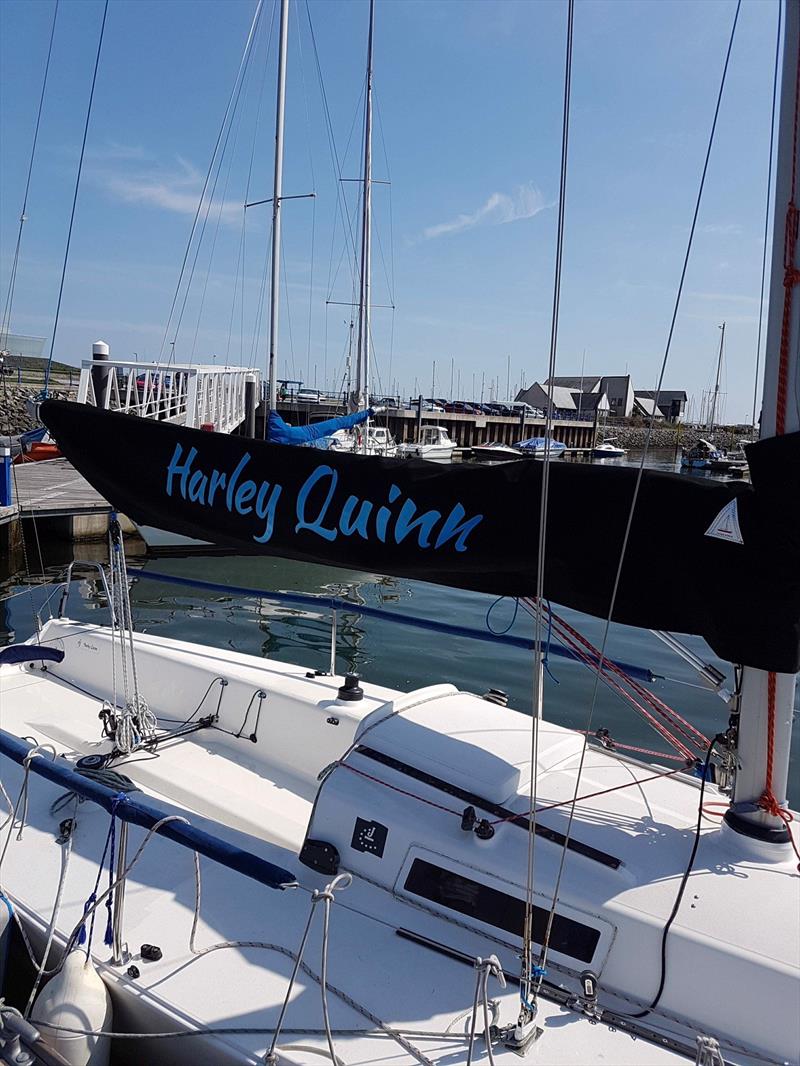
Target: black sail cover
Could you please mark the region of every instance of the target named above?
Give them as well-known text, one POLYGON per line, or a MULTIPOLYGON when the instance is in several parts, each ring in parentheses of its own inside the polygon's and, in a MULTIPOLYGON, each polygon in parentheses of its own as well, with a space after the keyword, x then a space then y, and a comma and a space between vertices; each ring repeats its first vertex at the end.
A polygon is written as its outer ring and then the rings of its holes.
MULTIPOLYGON (((191 429, 50 399, 41 405, 41 416, 67 458, 112 505, 138 523, 213 542, 220 547, 383 573, 509 597, 536 595, 540 501, 544 464, 531 459, 485 467, 468 463, 440 465, 417 459, 394 459, 334 453, 191 429)), ((747 448, 752 483, 711 481, 652 470, 643 471, 613 614, 614 621, 640 627, 702 635, 721 658, 769 670, 794 672, 800 669, 800 433, 759 442, 747 448)), ((638 470, 558 461, 550 467, 544 595, 555 602, 603 618, 608 614, 638 470)))

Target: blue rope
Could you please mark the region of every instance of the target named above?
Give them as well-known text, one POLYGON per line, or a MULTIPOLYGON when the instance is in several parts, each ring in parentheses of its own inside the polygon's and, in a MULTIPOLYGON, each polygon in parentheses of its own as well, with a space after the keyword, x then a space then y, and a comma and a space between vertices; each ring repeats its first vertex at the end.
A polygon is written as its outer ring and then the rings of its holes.
MULTIPOLYGON (((111 813, 111 819, 102 854, 95 883, 93 888, 84 905, 84 917, 88 913, 96 902, 99 887, 104 868, 107 854, 109 857, 109 866, 108 870, 110 891, 105 903, 108 912, 107 923, 103 942, 110 947, 113 943, 113 889, 115 858, 116 834, 116 810, 120 803, 125 802, 126 794, 121 791, 112 802, 111 813)), ((90 919, 87 944, 87 934, 84 922, 80 927, 77 939, 78 944, 86 943, 90 954, 93 940, 96 911, 92 910, 90 919)))
POLYGON ((9 914, 9 918, 13 918, 14 911, 13 906, 11 902, 4 893, 0 891, 0 900, 6 905, 9 914))
POLYGON ((507 597, 500 596, 488 607, 485 618, 485 624, 488 631, 495 636, 504 636, 509 633, 515 623, 517 617, 519 606, 519 597, 514 597, 514 611, 511 620, 505 629, 499 630, 493 629, 491 623, 491 616, 493 609, 507 597))

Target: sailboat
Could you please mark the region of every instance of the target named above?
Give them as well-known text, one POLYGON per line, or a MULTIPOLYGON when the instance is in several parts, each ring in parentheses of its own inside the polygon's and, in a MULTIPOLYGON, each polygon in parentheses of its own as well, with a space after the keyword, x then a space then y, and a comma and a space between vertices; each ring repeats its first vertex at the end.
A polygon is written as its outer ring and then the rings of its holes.
MULTIPOLYGON (((752 484, 696 481, 655 470, 548 463, 446 466, 281 446, 201 432, 56 401, 43 403, 41 416, 84 476, 130 516, 230 546, 518 597, 558 627, 549 600, 625 624, 702 635, 719 655, 737 665, 721 731, 711 739, 672 716, 679 759, 669 770, 548 720, 540 705, 531 717, 505 705, 488 667, 485 698, 442 681, 401 692, 337 671, 334 607, 329 670, 271 661, 133 630, 123 540, 115 522, 110 528, 109 626, 70 621, 68 583, 58 613, 30 642, 0 650, 0 765, 9 816, 0 852, 0 883, 14 927, 24 930, 36 977, 25 1010, 35 1026, 25 1039, 70 1051, 72 1064, 107 1061, 110 1048, 148 1063, 414 1063, 430 1066, 532 1062, 670 1066, 793 1062, 800 1046, 797 824, 786 802, 795 684, 800 656, 800 436, 793 396, 800 376, 795 300, 797 248, 774 242, 761 441, 748 447, 752 484), (98 973, 112 1000, 91 1025, 84 1004, 98 1004, 98 973), (536 545, 544 515, 547 551, 539 600, 536 545), (653 557, 671 574, 669 586, 651 595, 653 557), (115 457, 88 446, 101 432, 119 441, 115 457), (119 454, 137 455, 136 479, 120 468, 119 454), (602 506, 603 537, 584 519, 602 506), (50 961, 59 972, 36 999, 50 961)), ((800 54, 800 6, 788 0, 774 229, 793 235, 798 114, 795 86, 800 54)), ((543 648, 535 642, 532 669, 541 675, 543 648)))
MULTIPOLYGON (((692 448, 682 449, 681 458, 681 467, 685 469, 702 470, 715 469, 721 471, 726 458, 724 452, 716 447, 711 439, 702 438, 692 448)), ((720 325, 720 338, 716 370, 715 384, 709 409, 709 414, 706 429, 708 438, 713 438, 717 406, 719 399, 721 371, 724 349, 724 343, 726 323, 720 325)))

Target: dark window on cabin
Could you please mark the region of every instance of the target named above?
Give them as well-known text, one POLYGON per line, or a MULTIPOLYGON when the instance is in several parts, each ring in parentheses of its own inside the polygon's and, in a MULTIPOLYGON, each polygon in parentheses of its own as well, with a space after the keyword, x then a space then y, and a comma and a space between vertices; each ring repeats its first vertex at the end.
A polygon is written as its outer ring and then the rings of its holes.
MULTIPOLYGON (((524 928, 525 904, 523 900, 422 860, 415 859, 405 882, 405 890, 425 899, 522 938, 524 928)), ((553 922, 550 945, 552 949, 585 963, 590 963, 600 937, 600 931, 557 913, 553 922)), ((546 931, 548 912, 541 907, 533 906, 534 941, 541 943, 546 931)))

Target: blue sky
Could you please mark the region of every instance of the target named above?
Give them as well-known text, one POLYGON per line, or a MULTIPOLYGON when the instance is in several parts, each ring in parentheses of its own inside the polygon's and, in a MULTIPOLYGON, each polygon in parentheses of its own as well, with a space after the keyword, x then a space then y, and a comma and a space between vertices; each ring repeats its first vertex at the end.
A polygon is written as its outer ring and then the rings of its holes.
MULTIPOLYGON (((377 0, 375 53, 377 106, 375 177, 392 183, 375 187, 374 301, 397 309, 375 308, 376 391, 430 392, 434 358, 437 395, 450 393, 451 365, 462 396, 488 395, 492 378, 505 398, 509 356, 512 388, 546 375, 558 185, 565 4, 552 0, 377 0)), ((653 388, 661 360, 733 12, 733 0, 650 2, 577 0, 572 125, 558 373, 579 373, 584 348, 586 373, 631 373, 638 388, 653 388)), ((193 214, 255 7, 254 0, 111 0, 55 355, 77 364, 102 337, 117 357, 159 358, 174 336, 164 331, 193 214)), ((751 412, 777 3, 744 0, 684 303, 664 384, 699 397, 712 381, 719 322, 727 321, 726 416, 747 421, 751 412)), ((285 194, 317 193, 284 205, 284 298, 280 347, 281 375, 328 387, 341 384, 349 309, 325 301, 352 299, 339 196, 354 200, 355 184, 340 185, 331 158, 305 0, 291 11, 285 194)), ((266 339, 255 327, 269 231, 269 207, 250 209, 241 257, 242 210, 251 162, 250 200, 271 196, 277 20, 271 0, 264 0, 262 22, 223 162, 176 344, 178 361, 265 363, 266 339)), ((101 0, 62 0, 22 248, 11 330, 50 337, 77 159, 102 9, 101 0)), ((0 7, 0 296, 5 296, 53 8, 50 0, 5 0, 0 7)), ((366 46, 367 0, 308 0, 342 177, 355 178, 360 170, 358 116, 366 46)))

